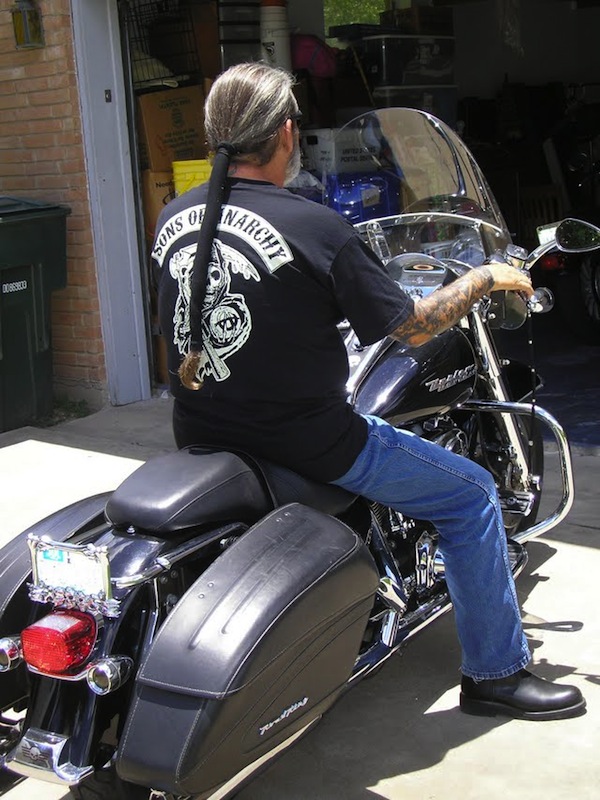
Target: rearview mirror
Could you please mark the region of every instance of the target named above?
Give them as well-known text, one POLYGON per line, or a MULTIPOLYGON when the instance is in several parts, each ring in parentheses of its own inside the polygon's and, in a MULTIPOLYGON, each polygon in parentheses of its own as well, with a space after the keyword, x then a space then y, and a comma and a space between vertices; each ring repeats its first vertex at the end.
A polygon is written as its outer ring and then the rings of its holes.
POLYGON ((566 252, 586 252, 600 248, 600 229, 594 225, 588 222, 572 218, 569 218, 562 221, 556 230, 556 241, 559 248, 566 252))

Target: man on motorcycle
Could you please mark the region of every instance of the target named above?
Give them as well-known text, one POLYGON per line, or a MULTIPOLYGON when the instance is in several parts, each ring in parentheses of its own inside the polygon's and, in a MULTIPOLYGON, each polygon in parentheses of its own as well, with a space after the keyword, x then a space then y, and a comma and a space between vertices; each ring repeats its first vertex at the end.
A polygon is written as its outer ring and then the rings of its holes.
POLYGON ((159 315, 168 348, 168 360, 174 404, 174 430, 178 446, 202 444, 244 451, 274 461, 316 480, 333 483, 416 518, 431 520, 438 530, 462 651, 461 707, 469 714, 500 714, 527 719, 560 719, 584 713, 585 702, 577 687, 551 684, 525 670, 531 656, 522 627, 497 492, 491 475, 477 464, 376 418, 358 415, 347 402, 348 357, 336 324, 346 318, 364 345, 389 337, 417 347, 458 322, 480 298, 494 290, 511 290, 532 295, 529 274, 502 263, 480 266, 416 303, 388 276, 382 263, 337 213, 291 193, 283 187, 300 169, 298 111, 291 74, 260 63, 236 65, 217 78, 206 101, 205 123, 209 148, 216 153, 211 181, 176 198, 160 214, 152 256, 159 275, 159 315))

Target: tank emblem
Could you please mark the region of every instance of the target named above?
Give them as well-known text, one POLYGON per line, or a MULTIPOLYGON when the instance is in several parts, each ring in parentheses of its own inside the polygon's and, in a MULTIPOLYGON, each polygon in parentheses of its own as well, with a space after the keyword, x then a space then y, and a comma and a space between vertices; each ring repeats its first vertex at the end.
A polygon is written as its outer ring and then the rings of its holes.
POLYGON ((260 727, 259 731, 260 737, 269 730, 274 726, 278 724, 290 716, 299 709, 306 705, 308 701, 308 697, 304 697, 303 699, 294 703, 283 711, 276 719, 260 727))
POLYGON ((468 367, 456 370, 449 375, 443 378, 437 378, 431 381, 426 382, 425 385, 429 390, 431 392, 441 392, 471 378, 476 376, 477 372, 477 369, 475 365, 469 365, 468 367))

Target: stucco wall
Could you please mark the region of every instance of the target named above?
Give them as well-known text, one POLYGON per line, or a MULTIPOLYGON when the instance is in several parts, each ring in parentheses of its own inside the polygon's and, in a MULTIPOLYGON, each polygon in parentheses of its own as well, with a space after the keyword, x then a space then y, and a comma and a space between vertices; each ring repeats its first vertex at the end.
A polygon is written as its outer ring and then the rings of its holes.
POLYGON ((52 326, 55 387, 57 391, 99 405, 105 392, 106 375, 99 306, 77 83, 74 62, 69 0, 40 0, 46 46, 40 49, 16 50, 9 7, 7 3, 0 13, 0 194, 62 204, 70 207, 71 213, 67 220, 67 256, 68 286, 52 296, 52 326))

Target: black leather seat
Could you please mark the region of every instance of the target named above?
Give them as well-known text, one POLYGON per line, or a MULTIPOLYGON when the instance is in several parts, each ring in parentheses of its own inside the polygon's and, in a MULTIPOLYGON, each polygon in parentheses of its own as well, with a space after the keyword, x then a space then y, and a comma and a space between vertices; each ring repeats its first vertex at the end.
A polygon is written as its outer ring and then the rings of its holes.
POLYGON ((105 512, 109 521, 116 527, 132 527, 162 536, 182 531, 193 526, 231 521, 255 522, 274 508, 292 502, 298 502, 332 515, 340 514, 353 503, 355 496, 341 488, 309 480, 283 467, 242 454, 199 447, 190 447, 147 461, 120 485, 107 501, 105 512))

